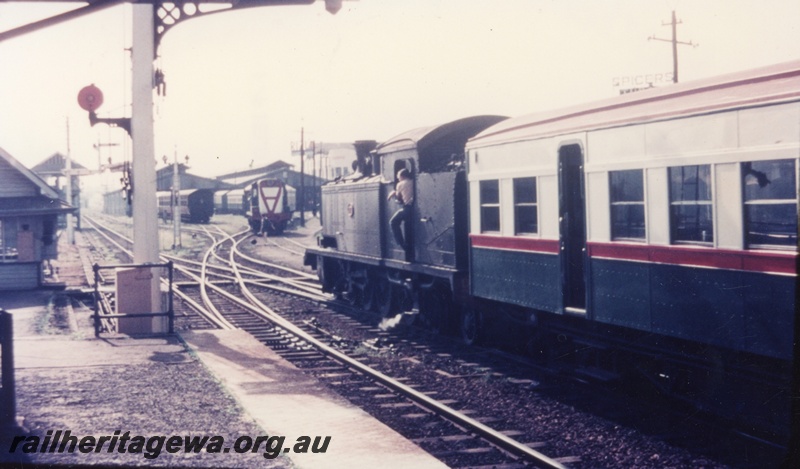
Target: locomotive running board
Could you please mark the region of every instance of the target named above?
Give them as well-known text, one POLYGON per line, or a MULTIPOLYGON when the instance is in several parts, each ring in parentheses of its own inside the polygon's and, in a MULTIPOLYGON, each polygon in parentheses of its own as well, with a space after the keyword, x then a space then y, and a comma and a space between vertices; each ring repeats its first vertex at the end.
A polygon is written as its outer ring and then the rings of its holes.
POLYGON ((355 262, 359 262, 368 265, 396 269, 402 271, 428 275, 441 278, 450 278, 466 273, 463 271, 452 268, 415 263, 392 259, 387 259, 332 250, 313 248, 307 248, 304 258, 304 265, 309 266, 317 265, 314 256, 321 256, 355 262))

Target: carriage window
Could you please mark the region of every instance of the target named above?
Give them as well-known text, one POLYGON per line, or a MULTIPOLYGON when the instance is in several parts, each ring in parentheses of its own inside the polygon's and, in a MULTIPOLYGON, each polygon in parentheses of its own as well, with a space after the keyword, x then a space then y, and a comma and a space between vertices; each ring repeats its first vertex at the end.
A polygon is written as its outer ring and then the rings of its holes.
POLYGON ((494 180, 492 181, 480 181, 480 203, 481 215, 480 213, 481 232, 500 232, 500 215, 499 192, 499 181, 494 180))
POLYGON ((795 160, 772 160, 742 163, 742 173, 744 198, 745 240, 749 248, 767 247, 797 247, 797 188, 795 160))
POLYGON ((611 221, 611 240, 645 240, 645 216, 643 170, 625 170, 623 171, 613 171, 609 173, 611 221))
POLYGON ((531 177, 527 178, 513 179, 515 222, 515 234, 536 234, 538 231, 538 212, 536 188, 536 178, 531 177))
POLYGON ((670 192, 670 220, 672 241, 676 243, 713 243, 713 215, 711 179, 711 165, 692 165, 669 168, 670 192))

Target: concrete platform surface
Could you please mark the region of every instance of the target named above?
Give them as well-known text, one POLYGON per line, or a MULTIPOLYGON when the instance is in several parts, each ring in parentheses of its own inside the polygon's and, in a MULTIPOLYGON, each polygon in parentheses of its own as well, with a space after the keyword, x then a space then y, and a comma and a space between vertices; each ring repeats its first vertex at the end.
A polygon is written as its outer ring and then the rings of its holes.
POLYGON ((228 331, 198 331, 180 334, 201 360, 222 382, 248 412, 269 435, 285 435, 288 441, 294 441, 301 436, 331 436, 330 444, 325 454, 303 453, 288 456, 300 467, 383 468, 445 468, 445 465, 365 412, 329 390, 266 347, 243 330, 228 331))

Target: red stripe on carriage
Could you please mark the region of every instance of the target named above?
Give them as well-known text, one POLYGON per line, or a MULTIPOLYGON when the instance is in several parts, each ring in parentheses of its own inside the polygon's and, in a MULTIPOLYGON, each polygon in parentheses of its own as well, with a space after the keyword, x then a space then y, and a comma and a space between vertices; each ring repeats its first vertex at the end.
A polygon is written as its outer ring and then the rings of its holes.
POLYGON ((485 235, 471 234, 470 237, 472 247, 489 248, 514 250, 555 254, 559 252, 559 242, 556 240, 546 240, 534 238, 516 237, 506 237, 485 235))
POLYGON ((587 249, 590 257, 596 257, 626 260, 707 267, 748 271, 781 273, 786 274, 796 274, 798 254, 785 252, 746 251, 717 249, 700 247, 664 246, 643 245, 612 243, 587 243, 587 249))

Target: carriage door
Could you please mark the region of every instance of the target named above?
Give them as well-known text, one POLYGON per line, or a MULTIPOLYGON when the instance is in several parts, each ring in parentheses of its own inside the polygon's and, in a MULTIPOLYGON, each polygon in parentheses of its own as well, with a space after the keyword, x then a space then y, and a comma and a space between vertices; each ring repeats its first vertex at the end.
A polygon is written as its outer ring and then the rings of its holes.
POLYGON ((586 306, 586 291, 584 271, 585 266, 584 261, 586 244, 584 188, 583 173, 583 157, 580 145, 565 145, 559 149, 559 194, 560 246, 561 279, 564 308, 565 312, 584 314, 586 306))

